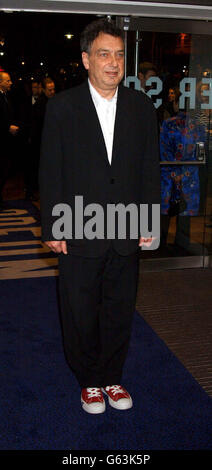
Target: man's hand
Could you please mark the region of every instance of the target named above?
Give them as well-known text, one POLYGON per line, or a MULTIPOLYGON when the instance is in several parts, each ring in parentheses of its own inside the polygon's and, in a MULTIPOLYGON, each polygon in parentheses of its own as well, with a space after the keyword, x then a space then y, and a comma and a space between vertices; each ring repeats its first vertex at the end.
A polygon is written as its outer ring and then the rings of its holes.
POLYGON ((61 241, 48 241, 44 242, 52 251, 58 254, 60 253, 67 254, 67 244, 65 240, 61 241))
POLYGON ((14 137, 16 135, 19 130, 19 127, 14 125, 11 125, 9 129, 9 131, 14 137))
POLYGON ((153 241, 154 239, 155 241, 155 237, 148 238, 140 237, 139 242, 139 246, 141 247, 143 246, 150 247, 153 241))

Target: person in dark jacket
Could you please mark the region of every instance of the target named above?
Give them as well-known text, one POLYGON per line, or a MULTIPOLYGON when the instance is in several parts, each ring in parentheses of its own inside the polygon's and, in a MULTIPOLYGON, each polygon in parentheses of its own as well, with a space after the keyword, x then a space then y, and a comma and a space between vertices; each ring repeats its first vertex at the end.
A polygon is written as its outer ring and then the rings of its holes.
POLYGON ((30 84, 30 94, 26 94, 22 100, 19 109, 19 113, 20 119, 22 126, 22 150, 24 162, 24 179, 25 199, 32 199, 36 198, 34 193, 35 187, 35 163, 33 157, 34 154, 31 140, 32 132, 32 122, 33 110, 36 103, 40 95, 40 82, 34 79, 30 84))
POLYGON ((3 189, 9 174, 10 165, 10 161, 11 139, 17 135, 19 128, 14 121, 14 113, 12 105, 8 92, 10 91, 12 83, 10 75, 6 72, 0 72, 0 138, 1 146, 0 169, 0 205, 3 206, 3 197, 2 195, 3 189))
MULTIPOLYGON (((125 234, 119 233, 114 237, 108 235, 109 223, 104 224, 102 218, 100 228, 104 233, 98 236, 83 229, 83 223, 77 223, 82 210, 75 206, 76 197, 83 197, 85 212, 89 212, 91 204, 100 207, 103 220, 108 208, 119 203, 125 206, 133 202, 136 207, 142 203, 158 204, 160 200, 160 178, 156 113, 152 101, 143 93, 120 86, 124 72, 124 44, 122 32, 111 23, 105 20, 97 20, 86 27, 81 37, 82 62, 88 73, 88 80, 81 85, 60 93, 48 102, 42 141, 40 176, 41 213, 42 225, 42 239, 59 257, 60 300, 65 350, 68 362, 78 381, 81 388, 81 401, 83 409, 89 413, 101 413, 105 411, 105 401, 102 394, 108 395, 109 405, 122 411, 131 408, 133 404, 131 396, 121 384, 122 371, 128 349, 131 328, 135 305, 137 287, 140 246, 151 244, 153 240, 141 235, 139 229, 135 238, 125 234), (54 229, 55 213, 62 202, 63 207, 75 210, 74 222, 75 232, 74 237, 67 235, 58 236, 54 229)), ((67 223, 70 230, 70 219, 68 215, 67 223)))
POLYGON ((32 122, 30 140, 31 144, 32 176, 31 184, 32 190, 33 198, 35 198, 35 194, 38 190, 38 173, 40 157, 41 138, 46 108, 49 99, 51 99, 55 94, 55 83, 49 76, 42 81, 42 92, 39 96, 34 105, 32 111, 32 122))

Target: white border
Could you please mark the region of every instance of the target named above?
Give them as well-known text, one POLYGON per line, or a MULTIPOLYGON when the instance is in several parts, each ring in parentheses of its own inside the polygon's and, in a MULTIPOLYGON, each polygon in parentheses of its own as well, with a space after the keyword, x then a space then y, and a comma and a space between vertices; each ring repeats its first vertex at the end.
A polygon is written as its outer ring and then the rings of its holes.
POLYGON ((97 0, 84 0, 80 1, 76 0, 0 0, 0 10, 7 12, 15 11, 44 12, 71 13, 106 14, 125 16, 134 16, 160 18, 170 18, 183 19, 212 21, 212 6, 192 5, 181 4, 177 3, 173 4, 150 2, 144 2, 108 0, 101 2, 97 0), (66 4, 68 8, 64 8, 66 4))

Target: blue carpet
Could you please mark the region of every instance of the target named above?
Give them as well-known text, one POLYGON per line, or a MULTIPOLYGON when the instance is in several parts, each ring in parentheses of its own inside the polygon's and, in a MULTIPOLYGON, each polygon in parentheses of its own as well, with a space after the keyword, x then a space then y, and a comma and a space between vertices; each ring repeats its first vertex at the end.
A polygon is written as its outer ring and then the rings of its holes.
POLYGON ((117 411, 108 406, 105 414, 95 416, 87 414, 81 409, 79 387, 64 358, 57 302, 57 278, 22 279, 2 281, 0 285, 1 367, 1 392, 0 443, 1 449, 48 450, 159 450, 193 450, 212 449, 211 436, 212 401, 199 385, 141 317, 135 312, 131 343, 124 370, 123 383, 133 395, 134 407, 126 412, 117 411))
POLYGON ((40 226, 41 225, 40 218, 40 211, 31 201, 20 199, 18 200, 14 200, 4 201, 4 209, 0 210, 0 268, 1 270, 1 262, 9 260, 29 259, 42 258, 46 258, 56 257, 53 252, 44 253, 41 255, 38 251, 37 253, 33 252, 28 254, 22 254, 22 249, 27 248, 35 248, 35 245, 30 245, 30 241, 37 241, 37 247, 41 247, 40 226), (4 255, 4 251, 19 249, 15 242, 26 242, 26 246, 22 245, 20 248, 20 254, 10 256, 6 259, 4 255), (5 243, 5 242, 11 244, 11 246, 7 246, 1 245, 5 243), (37 235, 33 233, 33 229, 37 228, 37 235))

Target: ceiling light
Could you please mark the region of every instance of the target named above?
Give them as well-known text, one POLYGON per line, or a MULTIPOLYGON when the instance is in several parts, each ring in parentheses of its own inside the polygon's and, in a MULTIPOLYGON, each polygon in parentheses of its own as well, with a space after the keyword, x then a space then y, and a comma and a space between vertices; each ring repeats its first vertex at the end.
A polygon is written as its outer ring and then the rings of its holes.
POLYGON ((69 33, 65 34, 65 37, 70 40, 71 39, 72 39, 74 35, 69 33))

